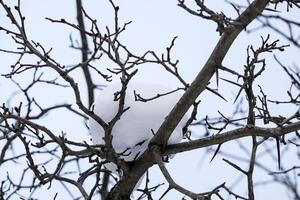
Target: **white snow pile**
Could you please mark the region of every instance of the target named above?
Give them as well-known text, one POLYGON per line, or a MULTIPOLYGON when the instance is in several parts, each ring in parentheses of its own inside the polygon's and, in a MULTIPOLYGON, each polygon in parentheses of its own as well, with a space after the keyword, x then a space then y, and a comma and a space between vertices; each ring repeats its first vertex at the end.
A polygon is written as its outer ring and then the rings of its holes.
MULTIPOLYGON (((132 161, 142 154, 146 149, 151 139, 165 119, 167 115, 175 105, 183 93, 179 91, 146 102, 136 101, 134 95, 134 91, 145 99, 154 97, 158 94, 163 94, 172 91, 173 89, 159 84, 136 82, 129 82, 126 92, 125 101, 125 107, 130 107, 130 109, 125 112, 117 122, 113 128, 112 133, 113 138, 112 140, 112 144, 116 152, 119 153, 125 152, 120 156, 126 161, 132 161)), ((118 111, 119 102, 114 100, 114 93, 121 90, 121 83, 112 83, 101 92, 94 103, 94 112, 106 122, 111 121, 118 111)), ((96 121, 90 118, 89 123, 90 131, 92 135, 92 140, 94 144, 104 144, 104 130, 96 121)), ((168 143, 171 144, 177 143, 181 141, 183 137, 182 133, 182 129, 185 125, 190 115, 186 114, 176 128, 170 137, 168 143)))

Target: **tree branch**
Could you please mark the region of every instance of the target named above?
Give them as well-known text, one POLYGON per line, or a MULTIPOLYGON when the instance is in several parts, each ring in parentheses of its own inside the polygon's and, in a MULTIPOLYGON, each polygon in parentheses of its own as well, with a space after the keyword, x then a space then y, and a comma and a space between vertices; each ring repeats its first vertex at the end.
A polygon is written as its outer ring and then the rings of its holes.
POLYGON ((192 199, 203 200, 208 200, 209 198, 203 195, 199 194, 197 194, 186 189, 176 183, 173 179, 165 166, 164 162, 163 161, 158 148, 155 147, 157 146, 153 146, 152 150, 154 158, 158 165, 165 178, 169 184, 169 190, 174 188, 175 189, 180 192, 192 198, 192 199))
POLYGON ((225 32, 220 39, 212 53, 204 66, 195 79, 176 105, 168 115, 163 123, 160 127, 156 134, 151 141, 150 145, 156 144, 160 146, 165 146, 171 134, 179 122, 190 107, 205 88, 207 84, 215 72, 218 66, 221 66, 223 60, 229 49, 234 41, 242 30, 262 12, 267 5, 269 1, 267 0, 257 0, 252 3, 249 6, 235 21, 236 21, 235 25, 231 25, 229 28, 230 31, 225 32))
POLYGON ((87 89, 88 91, 88 104, 90 108, 94 101, 94 91, 93 93, 94 86, 90 72, 88 67, 88 63, 84 63, 88 60, 88 52, 89 50, 87 38, 84 29, 85 31, 85 26, 82 11, 82 1, 80 0, 76 0, 77 19, 79 27, 81 31, 80 32, 82 47, 81 45, 82 62, 82 66, 81 66, 85 77, 87 89))
POLYGON ((300 130, 300 122, 296 122, 282 127, 272 128, 251 127, 251 128, 248 127, 244 128, 240 128, 217 135, 212 136, 203 138, 201 139, 181 143, 177 144, 168 145, 163 153, 164 156, 177 153, 206 147, 234 140, 241 138, 252 136, 271 137, 278 137, 295 131, 300 130))

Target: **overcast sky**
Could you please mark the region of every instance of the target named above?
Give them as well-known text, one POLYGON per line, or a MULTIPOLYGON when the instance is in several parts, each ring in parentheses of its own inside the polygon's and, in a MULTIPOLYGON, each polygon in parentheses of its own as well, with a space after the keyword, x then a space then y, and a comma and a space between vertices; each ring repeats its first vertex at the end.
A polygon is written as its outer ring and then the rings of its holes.
MULTIPOLYGON (((215 24, 190 15, 177 6, 177 2, 169 0, 159 1, 134 0, 128 1, 120 0, 115 2, 120 6, 119 18, 121 23, 132 21, 121 37, 121 41, 130 49, 137 54, 141 54, 148 50, 152 50, 162 53, 171 42, 174 36, 178 36, 173 53, 174 59, 180 59, 179 69, 186 81, 191 82, 208 58, 219 38, 215 24)), ((81 61, 80 52, 70 48, 69 36, 79 40, 79 34, 74 30, 61 24, 52 24, 44 18, 65 19, 76 24, 75 1, 65 1, 53 0, 49 1, 27 0, 22 2, 22 9, 25 16, 28 37, 48 48, 53 48, 52 56, 64 65, 72 65, 81 61)), ((246 177, 240 178, 238 172, 222 161, 223 155, 217 156, 213 162, 209 163, 212 154, 205 157, 205 149, 179 154, 167 165, 176 182, 195 192, 202 192, 207 191, 224 182, 229 185, 240 179, 239 184, 233 189, 246 197, 246 177)), ((256 83, 264 86, 264 92, 271 98, 282 100, 287 98, 285 94, 290 84, 289 78, 283 75, 283 71, 274 61, 272 52, 267 57, 267 68, 262 77, 258 79, 256 83)), ((90 137, 87 129, 80 118, 72 118, 72 126, 69 122, 70 114, 63 111, 51 114, 38 122, 54 130, 58 135, 62 131, 67 132, 68 138, 81 141, 85 140, 89 142, 90 137)), ((241 72, 246 61, 246 49, 249 44, 259 46, 260 36, 267 36, 270 32, 272 40, 276 40, 279 36, 267 29, 250 34, 244 32, 235 41, 223 63, 224 65, 241 72)), ((224 82, 220 82, 219 90, 229 102, 225 102, 205 91, 200 97, 201 101, 198 120, 206 116, 217 116, 218 109, 227 115, 234 110, 233 100, 237 92, 236 88, 224 82)), ((178 81, 159 66, 153 65, 140 66, 138 74, 134 80, 166 84, 175 88, 181 85, 178 81)), ((100 27, 104 30, 106 26, 113 27, 113 11, 108 2, 85 0, 84 7, 91 17, 96 18, 100 27)), ((43 106, 66 102, 74 103, 73 93, 64 89, 57 89, 53 87, 45 88, 41 86, 33 89, 33 94, 37 95, 43 106)), ((276 195, 281 200, 288 199, 284 189, 277 185, 259 186, 256 191, 257 199, 270 199, 276 195)), ((16 86, 2 76, 0 76, 0 88, 1 94, 0 103, 7 101, 13 92, 17 90, 16 86)), ((288 65, 299 63, 299 50, 292 46, 283 53, 277 53, 279 59, 288 65)), ((8 73, 16 57, 0 52, 1 67, 0 74, 8 73)), ((14 49, 14 43, 4 33, 0 32, 1 49, 14 49)), ((229 6, 218 1, 212 1, 211 6, 226 13, 234 13, 230 16, 235 17, 235 13, 229 6)), ((278 114, 282 112, 286 115, 294 113, 296 108, 282 106, 275 109, 271 106, 272 112, 278 114)), ((228 152, 241 151, 236 143, 231 142, 221 147, 228 152)), ((153 185, 163 180, 156 166, 151 172, 154 178, 153 185)), ((72 74, 84 92, 85 90, 83 75, 79 73, 72 74)), ((0 15, 0 26, 11 26, 1 10, 0 15)), ((23 83, 31 81, 32 76, 15 76, 16 80, 23 83)), ((166 199, 179 199, 182 195, 176 192, 170 192, 166 199)), ((114 68, 113 63, 102 61, 97 64, 104 68, 114 68)), ((269 179, 258 169, 254 180, 269 179)), ((50 196, 54 196, 55 192, 60 189, 60 185, 55 185, 48 191, 50 196)), ((11 104, 17 103, 23 99, 19 95, 12 99, 11 104)), ((202 129, 194 129, 195 137, 203 135, 202 129)), ((108 84, 95 75, 93 79, 98 83, 108 84)), ((58 199, 68 199, 67 193, 59 194, 58 199)), ((48 72, 45 77, 56 77, 55 72, 48 72)), ((0 179, 6 175, 5 170, 0 170, 0 179)), ((277 170, 276 163, 272 162, 269 167, 277 170)), ((252 23, 249 28, 255 28, 258 23, 252 23)), ((215 88, 215 79, 212 79, 211 86, 215 88)), ((287 40, 281 39, 281 44, 287 44, 287 40)), ((43 193, 37 193, 37 197, 42 198, 43 193)), ((88 99, 82 91, 86 103, 88 99)), ((31 62, 32 58, 24 58, 31 62)), ((290 161, 297 158, 289 157, 290 161)), ((241 141, 247 144, 247 139, 241 141)), ((161 195, 162 189, 157 196, 161 195)), ((296 13, 290 16, 295 17, 296 13)), ((260 90, 257 86, 256 91, 260 90)))

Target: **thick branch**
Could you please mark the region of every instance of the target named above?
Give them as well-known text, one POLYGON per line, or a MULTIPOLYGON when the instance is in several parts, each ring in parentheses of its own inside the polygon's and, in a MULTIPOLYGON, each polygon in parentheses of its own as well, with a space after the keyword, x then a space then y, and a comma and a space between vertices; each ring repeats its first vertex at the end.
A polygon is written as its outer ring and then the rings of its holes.
POLYGON ((226 54, 234 41, 242 30, 264 10, 269 1, 267 0, 256 0, 236 19, 236 23, 229 28, 230 31, 225 32, 220 39, 208 60, 191 85, 188 89, 184 94, 176 105, 168 115, 163 123, 152 140, 150 144, 156 144, 160 146, 165 146, 171 134, 183 116, 201 93, 205 89, 207 84, 215 72, 217 67, 220 66, 226 54))
POLYGON ((245 137, 253 136, 270 137, 278 137, 295 131, 300 130, 300 122, 296 122, 282 127, 272 128, 265 128, 257 127, 247 128, 249 127, 244 128, 240 128, 221 134, 208 137, 201 139, 185 142, 178 144, 169 145, 166 147, 166 151, 162 154, 166 155, 178 153, 201 148, 210 146, 223 143, 245 137))

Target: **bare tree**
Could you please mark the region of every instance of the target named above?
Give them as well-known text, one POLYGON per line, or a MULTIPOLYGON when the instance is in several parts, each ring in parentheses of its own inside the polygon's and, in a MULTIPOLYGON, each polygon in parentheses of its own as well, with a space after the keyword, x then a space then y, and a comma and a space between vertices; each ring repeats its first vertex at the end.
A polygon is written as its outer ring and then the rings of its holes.
MULTIPOLYGON (((9 55, 16 60, 9 66, 4 66, 6 73, 2 75, 7 82, 13 82, 18 88, 23 100, 16 103, 13 99, 17 93, 1 98, 0 115, 0 158, 1 174, 6 173, 0 184, 0 199, 12 199, 18 197, 22 199, 35 199, 34 193, 40 190, 45 192, 55 184, 60 183, 72 199, 123 199, 129 199, 139 179, 146 173, 146 184, 139 190, 139 199, 153 199, 153 195, 163 184, 151 185, 149 181, 152 177, 147 172, 153 165, 157 165, 165 178, 167 187, 159 199, 165 199, 167 194, 173 189, 183 194, 177 198, 188 199, 225 199, 229 196, 238 199, 255 199, 255 188, 274 183, 278 183, 288 191, 290 199, 300 199, 298 184, 299 166, 293 162, 287 162, 289 154, 298 156, 300 120, 299 107, 300 99, 300 76, 298 66, 289 67, 290 63, 282 62, 275 54, 284 54, 289 45, 299 48, 300 31, 300 21, 289 17, 288 13, 293 12, 299 15, 300 2, 296 0, 256 0, 248 2, 227 2, 231 7, 231 13, 227 14, 215 10, 202 0, 186 1, 180 0, 176 3, 182 10, 202 20, 207 20, 216 25, 216 31, 220 36, 218 42, 193 81, 189 84, 180 73, 179 61, 173 58, 173 49, 176 44, 176 36, 163 54, 149 50, 142 54, 138 54, 124 44, 120 37, 131 22, 122 24, 119 20, 119 7, 115 1, 109 0, 114 16, 113 28, 101 28, 96 20, 83 8, 81 0, 76 0, 77 21, 70 21, 63 19, 46 18, 50 24, 71 28, 80 34, 80 42, 70 36, 70 47, 81 52, 81 62, 77 64, 61 63, 52 54, 53 49, 45 46, 42 41, 37 41, 29 36, 20 0, 14 5, 9 1, 0 0, 1 8, 6 16, 4 20, 10 21, 10 25, 0 27, 0 32, 8 34, 13 49, 0 48, 0 53, 9 55), (155 64, 160 66, 177 79, 181 86, 167 93, 148 98, 135 92, 136 101, 147 102, 180 90, 186 91, 155 133, 146 151, 134 161, 126 162, 115 151, 112 145, 111 131, 126 109, 124 102, 126 87, 133 77, 138 75, 138 69, 144 64, 155 64), (238 179, 246 176, 247 195, 235 192, 235 184, 219 183, 208 191, 191 191, 176 182, 166 166, 165 159, 170 155, 189 151, 203 148, 212 159, 220 155, 226 163, 238 172, 238 179), (64 108, 69 115, 76 116, 86 122, 89 117, 97 121, 105 131, 105 145, 93 145, 89 142, 69 139, 63 129, 58 133, 43 124, 49 113, 58 113, 64 108), (119 109, 112 121, 106 122, 90 108, 94 100, 94 91, 103 88, 99 81, 108 82, 117 77, 121 79, 122 87, 118 94, 119 109), (223 61, 232 45, 243 31, 250 35, 260 30, 270 32, 255 40, 258 45, 250 44, 246 50, 247 58, 239 70, 225 65, 223 61), (287 77, 290 81, 290 86, 285 94, 280 94, 274 99, 270 99, 264 90, 264 85, 257 85, 256 80, 268 75, 267 71, 269 59, 274 59, 282 71, 282 77, 287 77), (234 102, 235 111, 230 115, 218 110, 218 116, 207 116, 199 120, 197 112, 201 107, 201 99, 204 90, 227 102, 229 107, 234 102), (41 103, 42 95, 33 95, 34 87, 55 88, 74 94, 73 102, 45 106, 41 103), (191 106, 193 111, 188 122, 183 130, 184 141, 178 144, 166 145, 171 133, 191 106), (247 157, 243 157, 237 152, 228 152, 221 147, 229 141, 236 142, 247 157), (122 172, 119 179, 102 167, 105 162, 114 162, 122 172), (235 98, 228 100, 218 88, 221 84, 235 87, 235 98), (294 111, 291 116, 285 113, 273 114, 274 109, 286 104, 294 111), (255 169, 261 169, 270 179, 258 183, 255 179, 255 169), (114 68, 108 68, 94 64, 102 59, 106 59, 113 63, 114 68), (82 71, 86 86, 81 85, 73 74, 82 71), (279 166, 275 169, 273 164, 261 158, 267 155, 279 166), (12 166, 22 172, 18 177, 12 168, 7 170, 6 166, 12 166), (189 131, 189 126, 203 132, 199 134, 189 131), (287 43, 271 39, 272 33, 287 43), (46 76, 54 71, 56 78, 52 79, 46 76), (274 57, 265 59, 265 54, 271 52, 274 57), (256 28, 247 26, 255 20, 256 28), (247 145, 239 140, 247 137, 247 145), (88 103, 83 99, 86 92, 88 103), (73 193, 74 187, 79 194, 73 193), (116 184, 109 188, 111 182, 116 184), (19 77, 26 77, 26 81, 19 77), (217 88, 213 88, 213 82, 217 88)), ((58 193, 49 198, 57 199, 58 193)))

